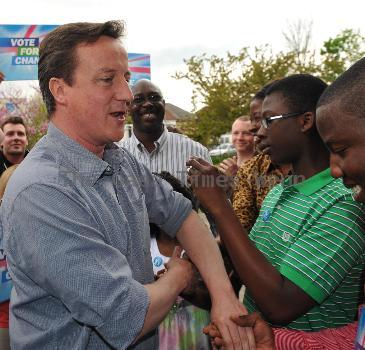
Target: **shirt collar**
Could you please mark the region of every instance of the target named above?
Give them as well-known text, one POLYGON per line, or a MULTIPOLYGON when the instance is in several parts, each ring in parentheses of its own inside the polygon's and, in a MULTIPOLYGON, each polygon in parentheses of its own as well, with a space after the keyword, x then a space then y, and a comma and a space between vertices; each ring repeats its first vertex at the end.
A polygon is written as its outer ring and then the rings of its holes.
MULTIPOLYGON (((334 179, 330 174, 330 168, 328 168, 320 172, 309 178, 299 183, 291 186, 304 195, 309 196, 313 194, 334 180, 334 179)), ((291 176, 285 180, 283 185, 285 189, 285 187, 289 187, 293 180, 293 176, 291 176)))
MULTIPOLYGON (((62 159, 72 166, 80 175, 83 179, 85 181, 93 186, 103 173, 111 169, 109 163, 102 159, 101 159, 81 145, 66 135, 51 122, 49 125, 47 133, 47 138, 51 144, 57 148, 57 152, 62 156, 62 159)), ((113 145, 108 145, 105 147, 104 158, 106 158, 109 150, 113 148, 113 145)))
MULTIPOLYGON (((169 132, 166 127, 165 125, 164 128, 163 132, 160 137, 156 140, 154 142, 155 147, 156 147, 154 151, 157 151, 162 148, 165 144, 167 140, 169 132)), ((142 142, 138 140, 138 139, 133 132, 131 137, 133 142, 137 147, 141 152, 144 148, 145 148, 142 142)))

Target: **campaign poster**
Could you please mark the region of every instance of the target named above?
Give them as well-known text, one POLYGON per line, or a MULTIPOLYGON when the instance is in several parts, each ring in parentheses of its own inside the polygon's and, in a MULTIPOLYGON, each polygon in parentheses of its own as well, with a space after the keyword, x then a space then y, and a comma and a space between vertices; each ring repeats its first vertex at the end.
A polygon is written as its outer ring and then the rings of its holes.
POLYGON ((151 80, 151 71, 150 56, 149 54, 133 53, 128 53, 128 57, 129 69, 131 72, 131 76, 130 85, 134 85, 138 80, 142 79, 146 79, 151 80))
MULTIPOLYGON (((59 25, 0 25, 0 71, 4 73, 5 77, 5 81, 34 80, 38 80, 38 71, 39 45, 46 34, 57 27, 59 25)), ((138 79, 151 79, 150 54, 132 53, 128 53, 129 69, 131 73, 131 79, 130 84, 133 85, 138 79)))
POLYGON ((5 81, 30 80, 37 80, 38 74, 39 44, 47 33, 57 27, 57 25, 0 25, 0 70, 5 74, 5 81))

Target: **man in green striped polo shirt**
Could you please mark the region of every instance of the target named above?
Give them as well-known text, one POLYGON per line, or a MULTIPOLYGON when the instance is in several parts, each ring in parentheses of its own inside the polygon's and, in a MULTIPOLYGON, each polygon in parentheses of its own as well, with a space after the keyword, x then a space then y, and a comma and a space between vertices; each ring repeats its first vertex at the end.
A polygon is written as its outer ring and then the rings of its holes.
MULTIPOLYGON (((223 200, 222 191, 216 186, 212 188, 195 188, 202 205, 211 211, 217 222, 219 230, 239 276, 247 288, 245 303, 249 311, 258 309, 270 323, 296 329, 311 331, 344 325, 355 320, 361 286, 361 276, 365 258, 365 241, 363 220, 365 212, 362 204, 353 201, 350 191, 344 187, 341 180, 332 178, 329 169, 329 152, 319 137, 315 124, 315 106, 326 85, 323 81, 310 75, 298 74, 279 80, 268 89, 263 105, 263 125, 259 132, 263 138, 264 152, 269 155, 275 164, 292 164, 293 172, 283 183, 278 185, 267 195, 256 223, 248 237, 233 214, 228 202, 223 200)), ((188 163, 204 174, 214 174, 214 169, 200 159, 188 163)))

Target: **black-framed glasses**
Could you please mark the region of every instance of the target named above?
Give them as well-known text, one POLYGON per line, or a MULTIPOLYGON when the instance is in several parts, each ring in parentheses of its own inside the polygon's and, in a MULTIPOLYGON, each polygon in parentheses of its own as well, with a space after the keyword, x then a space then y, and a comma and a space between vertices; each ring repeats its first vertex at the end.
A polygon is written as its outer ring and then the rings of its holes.
POLYGON ((268 129, 271 123, 275 120, 292 117, 301 115, 305 113, 306 112, 292 112, 294 113, 290 113, 264 118, 261 121, 261 125, 266 129, 268 129))
POLYGON ((142 104, 146 101, 151 102, 149 103, 159 102, 163 99, 161 95, 157 94, 151 94, 147 96, 141 95, 139 95, 135 96, 132 102, 134 104, 138 105, 142 104))

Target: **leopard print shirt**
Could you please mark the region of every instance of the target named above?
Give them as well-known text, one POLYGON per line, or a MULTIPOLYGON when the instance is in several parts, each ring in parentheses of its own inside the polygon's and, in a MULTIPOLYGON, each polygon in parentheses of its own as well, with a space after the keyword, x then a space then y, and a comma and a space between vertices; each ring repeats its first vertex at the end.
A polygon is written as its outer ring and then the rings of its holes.
POLYGON ((238 171, 235 180, 232 202, 234 211, 245 229, 249 232, 253 226, 258 216, 263 201, 267 194, 273 187, 284 179, 284 176, 272 163, 268 155, 258 154, 243 164, 238 171))

